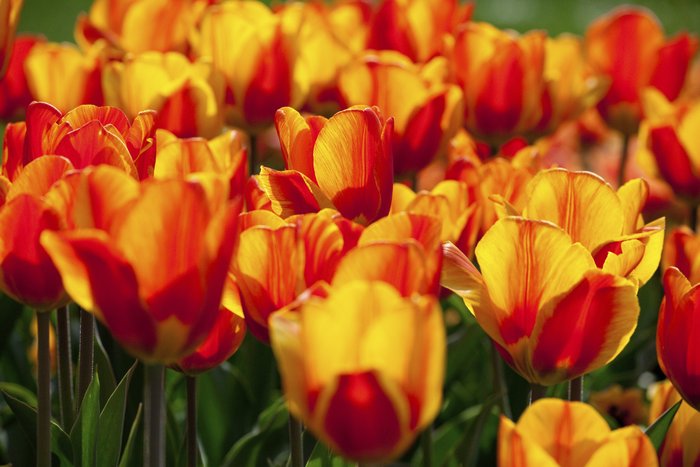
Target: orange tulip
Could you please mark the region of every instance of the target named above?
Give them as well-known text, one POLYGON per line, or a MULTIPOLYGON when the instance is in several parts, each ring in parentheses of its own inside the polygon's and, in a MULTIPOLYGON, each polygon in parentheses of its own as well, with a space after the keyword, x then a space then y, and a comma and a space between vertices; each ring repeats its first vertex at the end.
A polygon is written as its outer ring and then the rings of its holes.
POLYGON ((352 281, 330 290, 327 299, 311 298, 302 304, 297 312, 278 312, 269 319, 272 346, 277 358, 289 411, 334 451, 346 457, 362 461, 387 461, 396 458, 409 447, 418 433, 432 422, 440 408, 445 360, 445 334, 441 311, 435 298, 424 296, 403 297, 391 286, 382 282, 352 281))
POLYGON ((628 135, 635 133, 642 116, 641 93, 646 86, 654 87, 670 100, 675 100, 679 95, 684 83, 691 59, 697 48, 697 39, 685 32, 668 41, 665 37, 661 25, 651 11, 635 7, 621 7, 593 22, 586 31, 585 44, 587 59, 594 70, 609 77, 611 86, 597 107, 609 125, 628 135))
POLYGON ((209 196, 205 187, 195 182, 178 180, 151 180, 141 184, 122 172, 107 165, 83 171, 78 180, 72 210, 78 229, 68 232, 48 232, 43 234, 41 241, 60 273, 67 291, 73 300, 84 309, 93 313, 110 331, 117 341, 135 356, 148 363, 173 364, 194 351, 207 336, 216 322, 229 261, 234 247, 237 216, 241 206, 240 199, 230 203, 221 197, 209 196))
POLYGON ((645 402, 644 395, 641 389, 634 387, 623 389, 620 385, 616 384, 603 391, 592 391, 589 397, 589 403, 598 410, 601 414, 606 415, 614 420, 621 426, 637 425, 646 424, 648 417, 648 412, 645 402))
POLYGON ((197 55, 211 60, 214 66, 224 75, 227 88, 227 103, 233 107, 228 119, 234 124, 254 129, 271 125, 277 109, 286 106, 296 107, 302 104, 308 91, 308 80, 297 49, 298 22, 286 15, 287 8, 276 14, 260 1, 227 2, 207 8, 204 14, 194 42, 197 55))
POLYGON ((665 243, 662 259, 662 268, 664 271, 672 266, 677 268, 693 284, 700 282, 700 235, 696 235, 692 230, 685 226, 673 228, 669 233, 665 243))
POLYGON ((101 75, 103 47, 99 43, 84 52, 71 44, 63 43, 40 42, 31 48, 24 62, 24 70, 31 95, 34 100, 49 102, 64 113, 82 104, 91 104, 100 105, 104 102, 101 86, 101 75))
POLYGON ((393 179, 391 139, 394 119, 383 120, 375 108, 360 106, 355 106, 337 113, 329 119, 315 116, 304 118, 296 110, 289 108, 279 109, 275 121, 287 171, 276 171, 262 166, 258 182, 271 202, 272 211, 283 217, 318 211, 324 208, 335 208, 346 218, 366 224, 386 215, 390 210, 393 179))
POLYGON ((2 79, 6 70, 12 53, 15 36, 16 27, 19 19, 19 14, 23 4, 23 0, 0 0, 0 79, 2 79))
POLYGON ((368 52, 342 69, 338 78, 338 88, 343 106, 365 104, 378 106, 384 114, 394 117, 395 123, 393 136, 394 170, 398 175, 418 171, 445 152, 447 144, 461 126, 462 111, 462 92, 457 86, 447 83, 448 63, 444 57, 438 57, 421 67, 413 64, 408 58, 395 52, 368 52))
POLYGON ((155 154, 154 137, 154 112, 140 112, 131 124, 121 110, 113 107, 99 107, 92 105, 80 106, 64 114, 54 107, 44 102, 34 102, 27 107, 26 123, 9 124, 6 131, 3 151, 2 174, 11 180, 15 179, 26 164, 46 154, 60 155, 69 159, 75 168, 81 169, 91 165, 106 164, 118 167, 136 178, 144 178, 152 172, 155 154))
MULTIPOLYGON (((659 452, 659 458, 661 467, 692 466, 697 465, 700 460, 700 448, 696 441, 700 435, 700 413, 686 403, 682 402, 667 432, 659 452)), ((649 417, 649 423, 653 423, 668 409, 682 399, 670 381, 666 380, 654 385, 650 390, 653 394, 649 417)))
POLYGON ((452 244, 446 244, 441 284, 460 295, 483 329, 496 344, 508 363, 529 382, 544 385, 551 385, 585 374, 610 362, 624 348, 636 326, 639 309, 636 297, 637 285, 623 277, 599 270, 589 251, 570 237, 565 231, 551 223, 515 217, 507 217, 496 222, 477 245, 475 255, 481 268, 481 272, 452 244))
POLYGON ((656 341, 658 360, 663 371, 676 388, 686 402, 697 410, 700 406, 700 373, 697 352, 693 351, 696 341, 696 335, 699 329, 695 320, 699 318, 698 306, 700 302, 697 298, 700 288, 698 284, 692 285, 676 267, 671 267, 664 272, 663 281, 665 295, 660 308, 658 322, 656 341))
POLYGON ((156 126, 170 131, 180 137, 189 137, 200 136, 208 138, 218 135, 222 131, 223 119, 224 84, 222 77, 209 62, 201 60, 190 62, 184 55, 174 52, 163 53, 155 52, 148 52, 129 57, 122 62, 112 62, 105 67, 102 82, 106 102, 124 110, 131 119, 144 109, 157 110, 156 126))
POLYGON ((604 271, 630 278, 641 286, 649 280, 658 267, 663 243, 665 222, 663 218, 645 225, 640 214, 648 196, 648 186, 642 179, 633 179, 616 191, 601 178, 589 172, 571 172, 564 169, 551 169, 538 173, 527 185, 527 200, 522 211, 524 217, 552 222, 565 230, 574 242, 580 242, 594 257, 597 265, 604 271))
POLYGON ((578 402, 570 402, 557 399, 543 399, 535 402, 525 411, 516 424, 501 415, 498 437, 498 467, 518 466, 523 467, 575 467, 609 465, 624 467, 632 467, 643 466, 654 467, 658 465, 655 451, 651 442, 636 425, 611 431, 605 420, 591 406, 578 402))
POLYGON ((32 99, 25 74, 24 63, 29 53, 35 44, 43 41, 43 38, 36 36, 25 36, 19 35, 14 43, 6 74, 0 81, 0 119, 9 120, 23 112, 32 99))
POLYGON ((456 0, 384 0, 379 3, 370 22, 370 33, 368 41, 368 48, 380 50, 395 50, 407 56, 414 62, 426 62, 437 55, 444 53, 453 32, 464 23, 468 22, 472 14, 474 5, 470 3, 462 5, 456 0))
POLYGON ((100 40, 106 41, 109 45, 121 51, 137 53, 148 51, 166 52, 171 51, 186 52, 188 36, 192 33, 203 10, 209 2, 205 0, 96 0, 92 5, 88 14, 80 16, 76 24, 75 37, 80 46, 88 46, 100 40))
POLYGON ((232 356, 238 349, 242 343, 245 336, 246 328, 241 306, 238 290, 232 278, 228 277, 224 292, 224 296, 216 322, 206 338, 193 353, 179 360, 175 366, 176 369, 188 375, 193 376, 218 366, 232 356))

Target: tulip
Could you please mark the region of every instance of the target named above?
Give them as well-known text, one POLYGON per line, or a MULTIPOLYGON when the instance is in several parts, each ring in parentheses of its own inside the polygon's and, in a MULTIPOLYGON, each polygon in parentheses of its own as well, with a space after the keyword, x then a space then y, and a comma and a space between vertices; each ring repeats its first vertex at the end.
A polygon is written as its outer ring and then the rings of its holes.
POLYGON ((25 59, 24 67, 27 83, 33 100, 49 102, 64 113, 82 104, 90 104, 101 105, 104 101, 101 86, 102 46, 98 44, 84 52, 71 44, 61 43, 40 42, 33 46, 25 59))
POLYGON ((257 1, 240 1, 212 5, 205 11, 194 43, 197 56, 209 58, 225 78, 227 102, 232 107, 228 120, 233 124, 256 130, 271 125, 277 109, 286 106, 296 107, 302 104, 308 91, 308 78, 298 58, 297 44, 298 22, 289 20, 284 10, 275 15, 266 5, 257 1))
POLYGON ((658 465, 655 449, 649 439, 636 425, 611 431, 605 420, 591 406, 578 402, 571 402, 555 399, 542 399, 527 408, 516 424, 501 415, 498 437, 498 467, 520 466, 524 467, 547 466, 580 466, 613 465, 622 467, 643 466, 654 467, 658 465))
POLYGON ((191 353, 206 337, 216 322, 228 265, 236 238, 228 233, 235 231, 237 216, 241 206, 240 200, 229 202, 219 197, 209 197, 204 187, 196 182, 177 180, 137 182, 123 172, 108 166, 99 166, 82 172, 73 202, 74 218, 84 223, 75 231, 43 234, 41 241, 60 273, 68 294, 82 308, 94 314, 110 331, 116 340, 132 354, 147 363, 172 364, 191 353))
POLYGON ((695 335, 698 329, 695 319, 699 316, 697 309, 697 296, 700 291, 700 286, 691 284, 683 274, 676 267, 671 267, 664 272, 663 281, 665 295, 660 307, 656 339, 657 352, 659 364, 666 375, 676 388, 684 400, 691 406, 697 410, 700 406, 700 374, 698 370, 697 354, 692 351, 696 342, 695 335))
POLYGON ((289 108, 280 109, 276 116, 276 125, 287 171, 277 171, 263 167, 258 182, 271 202, 272 211, 283 217, 298 214, 316 212, 324 208, 335 208, 346 218, 366 224, 386 215, 390 210, 393 179, 391 143, 393 119, 382 120, 376 109, 370 107, 356 106, 339 112, 327 120, 321 117, 302 117, 296 110, 289 108))
POLYGON ((435 58, 421 67, 415 65, 406 57, 395 52, 367 52, 366 54, 343 68, 338 76, 338 90, 344 106, 364 104, 376 105, 387 115, 395 118, 393 138, 394 170, 396 174, 406 174, 418 171, 445 153, 448 141, 452 138, 461 125, 462 111, 462 92, 457 86, 447 83, 448 63, 444 57, 435 58))
POLYGON ((135 118, 142 109, 151 109, 157 111, 156 126, 171 131, 179 137, 190 137, 199 136, 210 138, 220 134, 223 124, 224 81, 208 61, 202 59, 191 63, 184 55, 174 52, 163 53, 155 52, 148 52, 129 57, 122 62, 112 62, 104 68, 102 85, 107 103, 123 109, 130 118, 135 118))
POLYGON ((135 0, 96 0, 92 5, 88 14, 80 16, 76 24, 75 36, 78 43, 84 47, 101 40, 105 41, 112 47, 120 51, 139 53, 147 51, 155 51, 166 52, 170 51, 185 52, 187 48, 187 39, 194 29, 197 21, 208 2, 204 0, 135 0))
MULTIPOLYGON (((686 403, 682 402, 669 428, 659 451, 659 464, 663 467, 667 467, 696 465, 700 459, 700 450, 695 442, 700 434, 700 413, 686 403)), ((677 403, 681 398, 670 381, 666 380, 652 386, 649 391, 653 394, 649 417, 649 423, 653 423, 667 410, 677 403)))
POLYGON ((623 389, 620 385, 616 384, 603 391, 597 391, 591 392, 588 402, 602 414, 606 415, 616 421, 620 426, 639 425, 646 423, 648 416, 648 411, 645 404, 644 395, 641 389, 635 387, 623 389))
POLYGON ((641 179, 631 180, 616 191, 601 178, 589 172, 573 172, 562 169, 552 169, 539 172, 527 185, 527 200, 522 211, 524 217, 552 222, 565 230, 574 242, 579 242, 591 253, 601 270, 626 277, 641 285, 647 282, 658 267, 663 243, 665 222, 663 218, 645 225, 640 213, 648 197, 648 185, 641 179))
POLYGON ((18 114, 22 113, 32 100, 25 73, 24 64, 26 58, 34 45, 43 41, 43 39, 37 36, 24 36, 20 35, 15 41, 9 61, 6 75, 0 81, 0 118, 4 120, 10 120, 18 114))
POLYGON ((47 154, 61 155, 68 159, 76 169, 82 169, 90 165, 106 164, 116 166, 136 178, 144 178, 152 173, 155 154, 154 137, 154 112, 140 112, 131 124, 122 110, 112 107, 99 107, 92 105, 83 105, 63 114, 56 108, 45 102, 34 102, 27 107, 26 123, 10 124, 7 129, 4 144, 2 168, 3 175, 14 181, 24 165, 47 154))
POLYGON ((493 341, 508 363, 530 383, 548 386, 574 378, 606 365, 624 348, 636 326, 639 309, 636 297, 637 285, 623 277, 599 270, 590 252, 559 227, 548 222, 512 217, 507 217, 496 222, 477 245, 475 254, 482 273, 452 244, 446 244, 441 284, 462 297, 479 324, 493 341))
POLYGON ((391 286, 382 282, 352 281, 331 290, 327 299, 312 298, 302 304, 298 312, 276 312, 269 321, 272 345, 281 372, 283 387, 290 413, 299 419, 322 441, 334 451, 346 457, 362 461, 387 461, 396 458, 409 447, 418 433, 432 422, 440 408, 445 360, 445 335, 440 308, 435 298, 424 296, 403 297, 391 286))
POLYGON ((384 0, 379 3, 370 22, 370 32, 368 40, 368 48, 380 50, 395 50, 407 56, 414 62, 423 63, 444 52, 453 32, 460 26, 468 22, 472 14, 474 5, 470 3, 462 5, 456 0, 439 1, 429 0, 384 0))
POLYGON ((631 7, 621 7, 593 22, 587 29, 585 37, 585 48, 588 61, 595 71, 610 78, 610 87, 598 105, 598 109, 609 124, 623 133, 632 134, 636 131, 643 114, 641 104, 641 93, 643 89, 650 86, 659 90, 668 100, 675 100, 679 95, 685 81, 691 60, 697 48, 697 39, 684 32, 669 40, 665 39, 662 27, 654 15, 646 9, 631 7))
POLYGON ((0 79, 2 79, 6 71, 12 53, 15 36, 16 27, 19 19, 19 14, 22 8, 23 0, 0 0, 0 23, 1 27, 0 38, 0 79))
POLYGON ((669 233, 665 243, 662 259, 662 268, 664 271, 671 267, 675 267, 693 284, 700 282, 700 235, 696 235, 692 230, 685 226, 673 228, 669 233))

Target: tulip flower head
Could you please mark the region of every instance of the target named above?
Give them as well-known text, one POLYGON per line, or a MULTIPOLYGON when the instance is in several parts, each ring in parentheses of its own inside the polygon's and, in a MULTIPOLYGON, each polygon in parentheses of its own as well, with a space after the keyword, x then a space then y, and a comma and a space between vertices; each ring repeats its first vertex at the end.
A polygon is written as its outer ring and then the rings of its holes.
POLYGON ((12 53, 15 36, 16 27, 19 19, 19 14, 23 4, 23 0, 1 0, 0 6, 0 79, 4 76, 12 53))
POLYGON ((685 226, 673 228, 670 232, 665 243, 662 260, 662 268, 664 271, 671 267, 675 267, 688 279, 691 284, 697 284, 700 280, 700 235, 696 235, 692 230, 685 226))
MULTIPOLYGON (((684 465, 696 465, 700 459, 700 447, 696 442, 700 433, 700 413, 686 403, 682 402, 667 432, 659 451, 659 465, 663 467, 670 467, 684 465)), ((666 380, 652 386, 649 391, 652 395, 652 399, 648 423, 652 423, 656 420, 667 410, 677 403, 681 398, 670 381, 666 380)))

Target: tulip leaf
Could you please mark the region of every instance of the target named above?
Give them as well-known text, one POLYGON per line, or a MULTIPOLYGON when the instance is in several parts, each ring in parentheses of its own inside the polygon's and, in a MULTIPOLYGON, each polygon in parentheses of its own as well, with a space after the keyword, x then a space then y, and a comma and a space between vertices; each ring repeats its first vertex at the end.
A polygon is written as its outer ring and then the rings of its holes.
POLYGON ((97 433, 96 444, 96 461, 98 466, 117 466, 122 444, 122 437, 126 405, 126 401, 129 385, 137 364, 135 363, 124 376, 107 401, 99 416, 99 429, 97 433))
POLYGON ((101 406, 104 406, 115 391, 117 384, 111 362, 99 335, 99 328, 96 327, 94 337, 94 360, 96 372, 99 374, 100 386, 100 402, 101 406))
POLYGON ((95 465, 95 443, 99 427, 100 405, 100 385, 98 373, 95 371, 91 382, 87 389, 83 399, 75 422, 70 432, 70 437, 73 448, 73 455, 76 466, 86 467, 95 465))
POLYGON ((8 382, 0 382, 0 391, 9 395, 24 402, 28 405, 32 407, 37 407, 37 399, 35 395, 29 390, 23 386, 14 383, 8 382))
POLYGON ((668 409, 644 431, 658 452, 664 440, 672 422, 682 402, 681 400, 668 409))
POLYGON ((356 464, 355 463, 349 462, 338 456, 333 454, 331 450, 326 445, 319 441, 314 448, 310 455, 309 459, 306 464, 306 467, 350 467, 356 464))
MULTIPOLYGON (((36 408, 14 397, 2 389, 2 393, 10 409, 19 423, 34 448, 35 446, 37 412, 36 408)), ((73 466, 72 457, 71 441, 68 436, 60 427, 57 423, 51 420, 51 450, 60 460, 62 467, 73 466)))
POLYGON ((137 448, 140 428, 142 416, 142 411, 143 405, 139 404, 138 408, 123 451, 122 452, 119 467, 127 467, 131 465, 138 465, 134 458, 137 454, 137 448))

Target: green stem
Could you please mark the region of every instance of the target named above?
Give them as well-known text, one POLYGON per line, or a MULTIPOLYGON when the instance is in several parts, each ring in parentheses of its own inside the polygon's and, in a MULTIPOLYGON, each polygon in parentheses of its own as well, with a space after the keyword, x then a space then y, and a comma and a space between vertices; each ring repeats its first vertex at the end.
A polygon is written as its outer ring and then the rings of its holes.
POLYGON ((512 414, 509 401, 508 390, 505 380, 505 376, 502 359, 499 355, 494 343, 491 347, 491 359, 493 375, 493 382, 496 393, 500 395, 501 400, 500 401, 502 412, 507 418, 512 419, 512 414))
POLYGON ((187 439, 187 451, 188 467, 197 467, 197 459, 198 455, 197 450, 197 422, 196 393, 196 377, 190 376, 186 376, 187 408, 187 429, 186 433, 187 439))
POLYGON ((423 467, 432 467, 433 463, 432 452, 432 423, 422 432, 421 437, 421 445, 423 457, 423 467))
POLYGON ((70 318, 68 306, 64 306, 57 309, 57 349, 58 371, 58 387, 60 404, 61 422, 64 429, 68 432, 73 424, 73 414, 74 416, 73 399, 72 364, 70 334, 70 318))
POLYGON ((93 315, 87 311, 80 309, 80 335, 78 363, 79 369, 77 387, 78 385, 78 392, 75 409, 78 410, 82 402, 84 396, 92 380, 94 364, 94 336, 95 320, 93 315))
POLYGON ((531 388, 529 396, 529 405, 546 396, 547 391, 547 387, 532 383, 531 384, 531 388))
POLYGON ((259 162, 257 156, 257 135, 253 134, 249 134, 249 139, 250 147, 247 155, 248 159, 249 169, 249 175, 256 175, 259 171, 259 162))
POLYGON ((151 467, 165 467, 164 419, 165 413, 163 392, 164 394, 164 366, 157 364, 147 364, 144 368, 144 452, 144 465, 151 467))
POLYGON ((689 227, 695 232, 699 231, 698 230, 698 211, 700 208, 696 205, 691 203, 690 208, 689 223, 689 227))
POLYGON ((289 433, 290 449, 291 467, 304 467, 303 452, 303 445, 301 423, 293 417, 293 416, 290 412, 289 419, 289 433))
POLYGON ((568 390, 568 399, 571 401, 579 401, 579 402, 583 400, 583 375, 572 379, 569 381, 568 390))
POLYGON ((50 428, 51 412, 50 375, 51 360, 49 347, 50 317, 50 312, 37 312, 38 364, 38 403, 37 426, 37 467, 51 467, 51 435, 50 428))
POLYGON ((630 137, 627 133, 623 133, 622 138, 622 150, 621 154, 619 170, 617 183, 619 188, 624 184, 625 180, 625 172, 628 160, 629 146, 630 137))

